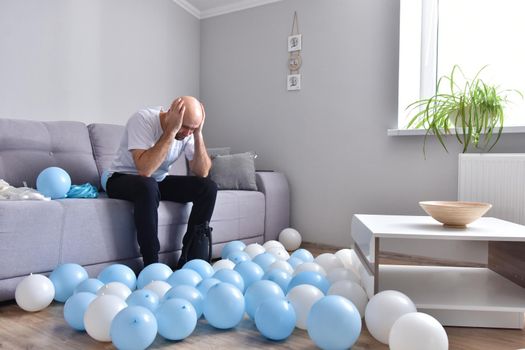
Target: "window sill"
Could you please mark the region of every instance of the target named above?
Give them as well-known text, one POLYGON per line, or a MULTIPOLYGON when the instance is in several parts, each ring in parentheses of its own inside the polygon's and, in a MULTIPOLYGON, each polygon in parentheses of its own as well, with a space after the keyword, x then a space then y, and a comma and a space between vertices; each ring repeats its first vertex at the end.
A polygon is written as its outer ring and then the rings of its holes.
MULTIPOLYGON (((387 129, 387 136, 423 136, 428 132, 423 129, 387 129)), ((525 133, 525 126, 508 126, 510 127, 505 127, 502 133, 506 134, 507 133, 525 133)), ((495 129, 494 133, 497 133, 498 129, 495 129)), ((454 129, 450 129, 452 133, 454 129)))

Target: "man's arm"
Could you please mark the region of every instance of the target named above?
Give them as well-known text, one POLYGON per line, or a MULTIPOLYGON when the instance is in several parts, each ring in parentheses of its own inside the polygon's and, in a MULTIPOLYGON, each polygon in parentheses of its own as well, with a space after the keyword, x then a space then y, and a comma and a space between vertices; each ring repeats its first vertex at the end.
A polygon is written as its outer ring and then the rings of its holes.
POLYGON ((171 146, 174 141, 174 135, 164 132, 161 137, 153 147, 147 150, 137 149, 132 150, 132 155, 139 175, 147 177, 151 176, 155 170, 157 170, 165 159, 169 150, 171 146))
POLYGON ((203 116, 202 122, 193 134, 194 138, 194 144, 195 150, 193 159, 189 163, 190 168, 193 173, 197 176, 204 177, 208 176, 212 163, 208 155, 202 134, 202 130, 206 116, 205 113, 204 107, 201 103, 201 105, 203 116))
POLYGON ((203 133, 194 133, 194 137, 195 149, 193 160, 189 160, 189 165, 192 172, 197 176, 204 177, 208 176, 209 171, 211 167, 211 160, 208 155, 207 152, 202 134, 203 133))
POLYGON ((139 175, 149 177, 157 170, 165 159, 171 146, 175 139, 175 136, 182 126, 183 116, 185 111, 185 107, 182 99, 179 99, 179 101, 167 111, 165 119, 165 126, 163 134, 153 147, 147 150, 139 149, 135 149, 131 151, 139 175))

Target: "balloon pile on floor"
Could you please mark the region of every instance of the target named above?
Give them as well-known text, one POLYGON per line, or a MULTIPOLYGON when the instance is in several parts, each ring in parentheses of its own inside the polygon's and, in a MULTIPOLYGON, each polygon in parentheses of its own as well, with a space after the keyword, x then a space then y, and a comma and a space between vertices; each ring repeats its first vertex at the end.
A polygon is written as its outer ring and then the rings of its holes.
POLYGON ((16 288, 15 297, 17 304, 24 310, 33 312, 45 309, 54 300, 65 303, 63 311, 65 322, 75 330, 84 331, 96 341, 111 342, 119 349, 145 349, 151 345, 158 334, 168 340, 182 340, 190 336, 197 326, 197 321, 202 317, 213 327, 220 329, 234 329, 247 314, 263 337, 276 341, 285 341, 296 328, 306 330, 313 342, 322 349, 348 349, 357 341, 361 332, 363 317, 371 336, 395 350, 448 350, 448 337, 442 325, 432 316, 418 312, 413 302, 405 294, 390 290, 373 295, 373 277, 369 276, 353 249, 342 249, 334 254, 325 253, 315 257, 306 249, 300 249, 301 235, 295 230, 287 227, 279 236, 279 241, 271 240, 262 245, 255 243, 247 245, 240 241, 229 242, 222 249, 221 258, 212 265, 199 259, 188 261, 181 270, 172 271, 166 264, 158 263, 147 266, 137 276, 130 268, 121 264, 111 265, 102 270, 96 278, 91 278, 81 265, 70 263, 60 265, 48 276, 33 274, 25 277, 16 288))

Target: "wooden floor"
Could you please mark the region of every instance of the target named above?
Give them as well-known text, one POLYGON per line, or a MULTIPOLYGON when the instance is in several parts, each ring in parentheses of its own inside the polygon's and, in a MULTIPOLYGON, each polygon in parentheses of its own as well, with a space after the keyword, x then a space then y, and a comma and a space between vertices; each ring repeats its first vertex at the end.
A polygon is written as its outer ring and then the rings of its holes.
MULTIPOLYGON (((54 303, 43 311, 35 313, 28 313, 20 309, 14 302, 0 304, 0 349, 114 349, 111 343, 101 343, 92 339, 84 332, 76 332, 67 325, 63 318, 63 303, 54 303)), ((282 342, 274 342, 267 340, 259 334, 253 322, 245 318, 234 330, 222 331, 209 326, 205 320, 200 320, 194 333, 184 341, 178 342, 169 342, 158 336, 150 349, 293 349, 316 349, 315 344, 310 340, 306 331, 296 329, 290 338, 282 342)), ((446 331, 449 337, 450 349, 465 350, 514 350, 525 347, 525 331, 519 330, 484 329, 447 327, 446 331)), ((381 350, 389 348, 372 338, 364 326, 360 338, 352 349, 356 350, 373 349, 381 350)), ((329 251, 334 251, 334 248, 309 245, 304 245, 315 255, 329 251)))

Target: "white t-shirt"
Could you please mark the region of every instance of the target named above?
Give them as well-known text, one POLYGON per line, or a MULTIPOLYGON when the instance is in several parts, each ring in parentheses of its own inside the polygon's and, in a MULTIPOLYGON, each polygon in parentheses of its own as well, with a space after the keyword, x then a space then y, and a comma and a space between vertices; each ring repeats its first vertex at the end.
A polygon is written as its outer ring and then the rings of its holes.
MULTIPOLYGON (((163 133, 160 122, 160 115, 161 107, 153 107, 138 111, 128 120, 116 157, 113 161, 109 170, 109 176, 115 172, 139 175, 132 156, 131 150, 138 149, 148 150, 155 145, 163 133)), ((168 173, 170 167, 179 157, 184 152, 185 156, 188 160, 192 160, 194 155, 194 141, 193 134, 181 140, 174 140, 163 163, 154 172, 151 176, 159 182, 163 180, 168 173)))

